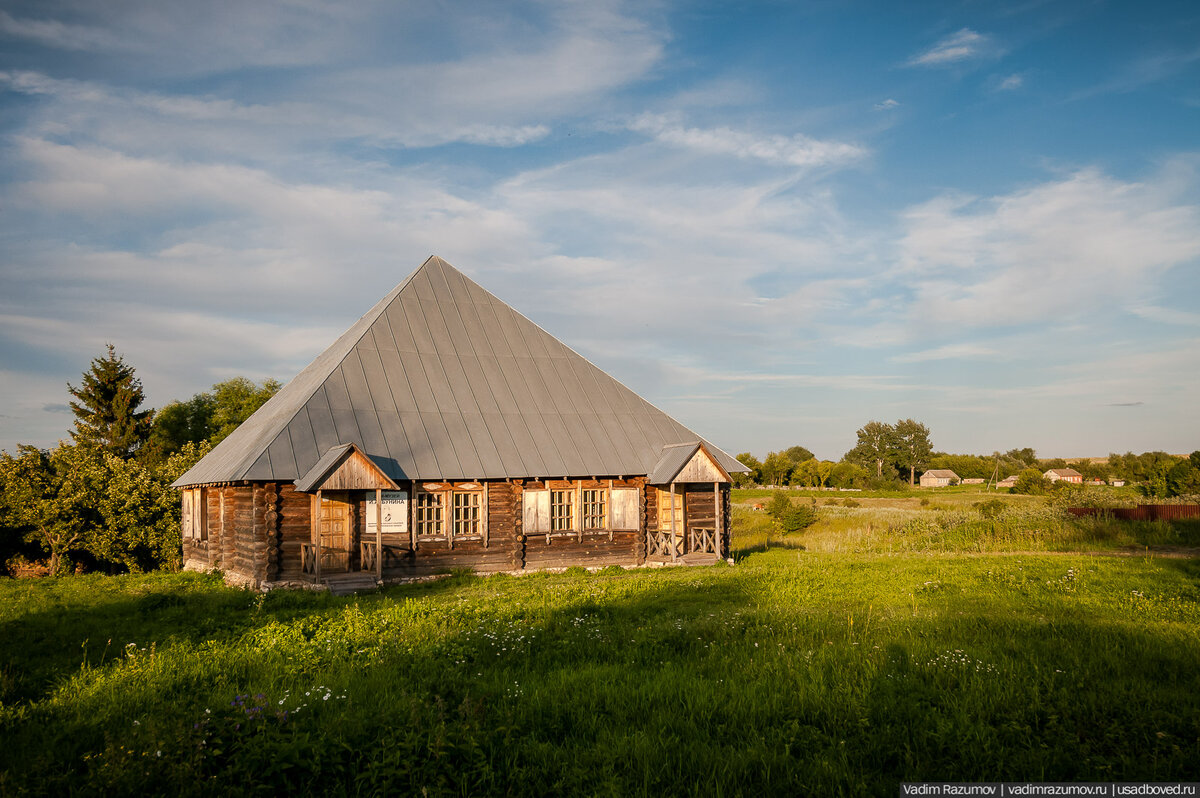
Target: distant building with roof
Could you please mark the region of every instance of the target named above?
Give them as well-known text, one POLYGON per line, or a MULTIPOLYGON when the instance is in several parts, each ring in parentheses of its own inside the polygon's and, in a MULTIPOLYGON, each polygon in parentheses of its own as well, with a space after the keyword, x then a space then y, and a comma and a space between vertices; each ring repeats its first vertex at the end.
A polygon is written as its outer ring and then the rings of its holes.
POLYGON ((959 483, 960 479, 956 473, 948 469, 933 469, 923 473, 920 478, 919 482, 921 487, 943 487, 953 485, 959 483))
POLYGON ((1082 484, 1083 478, 1082 473, 1070 468, 1060 468, 1056 469, 1051 469, 1045 472, 1044 476, 1052 482, 1057 482, 1061 480, 1073 484, 1082 484))

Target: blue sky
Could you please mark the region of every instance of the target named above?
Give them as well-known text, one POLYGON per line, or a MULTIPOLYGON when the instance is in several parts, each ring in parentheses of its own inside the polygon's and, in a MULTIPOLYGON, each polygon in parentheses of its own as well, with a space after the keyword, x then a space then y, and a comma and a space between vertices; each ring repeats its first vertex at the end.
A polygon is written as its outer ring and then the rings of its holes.
POLYGON ((0 2, 0 448, 54 444, 70 427, 65 388, 110 341, 137 369, 154 407, 234 375, 288 379, 430 254, 438 254, 679 420, 735 453, 802 445, 837 460, 866 421, 913 417, 929 425, 937 449, 981 453, 1033 445, 1043 456, 1099 456, 1111 451, 1200 449, 1200 8, 1191 2, 813 3, 411 3, 63 2, 0 2))

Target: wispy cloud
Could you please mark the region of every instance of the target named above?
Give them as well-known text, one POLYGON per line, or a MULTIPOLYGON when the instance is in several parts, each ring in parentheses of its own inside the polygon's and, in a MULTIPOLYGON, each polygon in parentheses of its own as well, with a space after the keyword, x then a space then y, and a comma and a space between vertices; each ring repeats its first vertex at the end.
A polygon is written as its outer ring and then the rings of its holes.
POLYGON ((1163 270, 1200 258, 1200 206, 1181 201, 1173 177, 1166 174, 1142 183, 1120 181, 1092 168, 1009 195, 980 200, 950 194, 909 210, 904 217, 907 231, 900 243, 901 264, 914 280, 912 316, 928 324, 952 324, 969 328, 1075 317, 1135 301, 1163 270))
POLYGON ((1021 88, 1024 84, 1024 79, 1022 75, 1018 74, 1012 74, 1000 81, 996 88, 999 91, 1011 91, 1021 88))
POLYGON ((911 57, 906 63, 910 66, 944 66, 993 54, 997 50, 990 36, 987 36, 965 27, 945 37, 928 49, 911 57))
POLYGON ((873 105, 874 109, 878 111, 884 111, 893 109, 899 106, 900 104, 897 100, 890 98, 873 105))
POLYGON ((1186 50, 1176 49, 1158 52, 1132 61, 1124 65, 1112 76, 1094 85, 1081 90, 1072 95, 1070 99, 1079 100, 1112 93, 1127 93, 1148 85, 1167 80, 1192 67, 1200 58, 1200 47, 1186 50))
POLYGON ((0 9, 0 31, 13 37, 31 40, 50 47, 65 50, 100 50, 123 49, 119 38, 103 28, 97 27, 65 23, 60 20, 17 18, 0 9))
POLYGON ((1200 313, 1151 305, 1142 305, 1131 308, 1130 312, 1139 317, 1152 321, 1166 324, 1188 326, 1200 326, 1200 313))
POLYGON ((1007 356, 1002 352, 994 348, 977 344, 967 343, 953 343, 926 350, 894 356, 891 360, 898 363, 913 363, 952 359, 993 359, 1007 356))
POLYGON ((660 142, 701 152, 762 161, 768 163, 800 167, 818 167, 842 164, 862 159, 867 155, 867 150, 861 146, 847 142, 815 139, 801 134, 786 135, 764 135, 727 127, 711 128, 686 127, 667 117, 659 115, 643 115, 629 124, 630 129, 650 136, 660 142))

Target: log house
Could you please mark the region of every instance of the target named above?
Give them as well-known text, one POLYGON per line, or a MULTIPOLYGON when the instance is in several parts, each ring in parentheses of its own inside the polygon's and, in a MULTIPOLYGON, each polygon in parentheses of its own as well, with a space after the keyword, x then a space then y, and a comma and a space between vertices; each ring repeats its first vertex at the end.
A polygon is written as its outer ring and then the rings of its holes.
POLYGON ((746 471, 739 462, 657 409, 435 255, 429 259, 174 484, 182 490, 183 557, 186 569, 220 569, 229 582, 258 587, 399 579, 457 568, 486 572, 659 563, 709 564, 729 554, 730 473, 746 471))

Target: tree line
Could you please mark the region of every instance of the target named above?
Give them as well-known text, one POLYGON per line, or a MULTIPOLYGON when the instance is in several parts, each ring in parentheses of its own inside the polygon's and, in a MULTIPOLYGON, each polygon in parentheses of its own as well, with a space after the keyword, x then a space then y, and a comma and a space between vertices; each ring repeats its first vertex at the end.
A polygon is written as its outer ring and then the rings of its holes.
POLYGON ((808 448, 798 445, 770 453, 762 461, 747 451, 736 457, 751 473, 734 475, 738 487, 769 486, 827 487, 853 489, 880 489, 910 487, 923 472, 936 469, 952 470, 962 479, 1001 480, 1009 476, 1018 476, 1017 492, 1042 492, 1051 488, 1043 473, 1049 469, 1070 467, 1081 473, 1085 480, 1100 479, 1108 482, 1119 478, 1138 486, 1141 493, 1152 498, 1200 494, 1200 451, 1184 457, 1161 452, 1110 454, 1105 462, 1067 461, 1061 458, 1041 459, 1031 446, 988 455, 956 454, 934 451, 928 426, 909 418, 891 424, 872 420, 857 430, 857 443, 837 461, 819 460, 808 448))
POLYGON ((136 571, 180 567, 180 493, 169 486, 281 388, 275 379, 258 385, 243 376, 223 381, 187 400, 170 402, 158 410, 143 409, 144 389, 133 368, 109 344, 105 354, 92 360, 78 386, 67 384, 74 420, 69 439, 48 450, 20 443, 15 454, 0 451, 0 560, 13 569, 33 559, 46 558, 49 572, 55 576, 75 570, 136 571))

